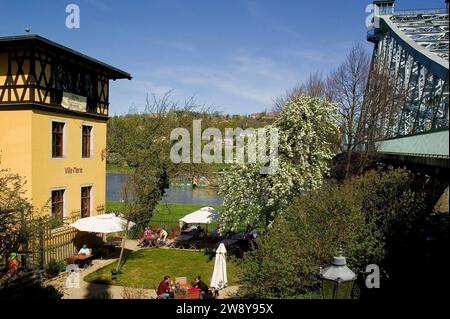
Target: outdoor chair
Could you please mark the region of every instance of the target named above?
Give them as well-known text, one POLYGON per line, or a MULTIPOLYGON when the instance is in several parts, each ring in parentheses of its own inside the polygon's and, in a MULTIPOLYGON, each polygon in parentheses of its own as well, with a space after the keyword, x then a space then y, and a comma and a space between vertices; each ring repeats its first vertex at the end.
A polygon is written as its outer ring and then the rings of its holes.
POLYGON ((168 246, 168 240, 165 241, 161 240, 154 240, 153 243, 153 247, 159 248, 163 247, 168 246))
POLYGON ((138 246, 141 247, 145 247, 146 243, 145 236, 145 232, 143 232, 137 237, 139 238, 138 242, 138 246))
POLYGON ((181 234, 180 228, 177 226, 173 227, 172 227, 171 231, 177 236, 181 234))
POLYGON ((204 299, 216 299, 217 295, 218 294, 214 293, 216 292, 210 289, 208 289, 208 290, 204 296, 204 299))
POLYGON ((190 241, 177 241, 176 244, 176 248, 181 249, 192 249, 192 243, 191 245, 190 241))
POLYGON ((158 290, 155 284, 153 284, 153 287, 156 295, 156 299, 160 299, 158 294, 158 290))
POLYGON ((165 246, 165 247, 170 248, 177 248, 177 243, 176 238, 168 240, 167 239, 165 246))
POLYGON ((177 234, 176 236, 176 233, 172 232, 168 235, 167 239, 171 240, 172 239, 176 238, 177 234))
POLYGON ((144 239, 140 245, 137 246, 144 248, 152 247, 152 240, 150 239, 145 239, 145 241, 144 239))
POLYGON ((189 241, 188 243, 189 247, 189 249, 196 250, 194 249, 198 249, 198 247, 197 242, 193 241, 189 241))
POLYGON ((154 247, 154 240, 150 239, 151 240, 147 240, 144 247, 146 248, 150 248, 154 247))

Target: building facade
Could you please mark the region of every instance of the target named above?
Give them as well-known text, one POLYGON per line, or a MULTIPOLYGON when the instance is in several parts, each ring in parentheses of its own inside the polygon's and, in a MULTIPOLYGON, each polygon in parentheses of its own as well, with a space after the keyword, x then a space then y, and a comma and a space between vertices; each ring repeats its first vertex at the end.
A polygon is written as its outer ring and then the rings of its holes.
POLYGON ((108 117, 109 79, 131 79, 130 74, 36 35, 22 36, 0 38, 0 167, 10 169, 12 173, 17 173, 26 179, 26 194, 37 213, 50 215, 60 224, 70 214, 78 214, 83 218, 104 210, 106 179, 106 128, 108 117))

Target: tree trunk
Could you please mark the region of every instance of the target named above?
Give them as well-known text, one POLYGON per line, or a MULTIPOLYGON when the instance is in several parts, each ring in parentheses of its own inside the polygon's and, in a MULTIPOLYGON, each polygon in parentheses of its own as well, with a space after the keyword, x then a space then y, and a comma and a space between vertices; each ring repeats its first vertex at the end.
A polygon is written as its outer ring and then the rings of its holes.
POLYGON ((349 139, 349 143, 347 151, 346 160, 347 160, 345 174, 345 179, 347 179, 349 177, 350 173, 351 162, 352 156, 352 150, 351 145, 350 143, 354 141, 350 138, 349 139))

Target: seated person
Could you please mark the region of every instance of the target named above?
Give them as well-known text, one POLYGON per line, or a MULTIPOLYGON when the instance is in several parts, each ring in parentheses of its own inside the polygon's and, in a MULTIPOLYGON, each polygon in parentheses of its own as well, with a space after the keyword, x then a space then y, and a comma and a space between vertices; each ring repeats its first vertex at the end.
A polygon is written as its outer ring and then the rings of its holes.
POLYGON ((207 285, 202 281, 200 276, 196 276, 193 283, 193 287, 196 288, 200 289, 202 297, 204 297, 208 292, 208 285, 207 285))
POLYGON ((190 230, 187 223, 183 223, 183 224, 180 230, 181 233, 185 233, 190 231, 190 230))
POLYGON ((139 242, 138 245, 143 245, 145 244, 152 239, 152 233, 150 227, 146 227, 144 233, 139 242))
POLYGON ((207 231, 206 228, 201 228, 203 227, 199 226, 197 228, 197 235, 201 237, 203 237, 207 235, 207 231))
POLYGON ((217 224, 216 229, 217 234, 220 236, 222 235, 222 228, 221 224, 217 224))
MULTIPOLYGON (((84 244, 82 248, 79 250, 78 255, 82 255, 91 256, 91 249, 86 246, 88 245, 84 244)), ((92 265, 92 262, 90 258, 88 259, 79 261, 81 267, 89 266, 92 265)))
POLYGON ((170 276, 165 276, 161 282, 160 283, 157 290, 157 295, 159 299, 169 299, 171 295, 172 291, 170 284, 170 276))
POLYGON ((91 251, 87 246, 85 243, 82 248, 79 250, 78 254, 81 255, 87 255, 87 256, 91 255, 91 251))
MULTIPOLYGON (((176 283, 175 286, 174 290, 174 294, 183 294, 186 292, 186 288, 185 290, 183 287, 181 287, 180 283, 176 283)), ((176 299, 176 296, 175 297, 176 299)))
POLYGON ((222 236, 222 231, 220 223, 219 225, 218 223, 215 230, 211 232, 211 236, 218 236, 218 237, 222 236))
POLYGON ((158 240, 160 240, 164 242, 166 241, 168 235, 167 231, 163 228, 162 228, 159 233, 159 237, 158 240))

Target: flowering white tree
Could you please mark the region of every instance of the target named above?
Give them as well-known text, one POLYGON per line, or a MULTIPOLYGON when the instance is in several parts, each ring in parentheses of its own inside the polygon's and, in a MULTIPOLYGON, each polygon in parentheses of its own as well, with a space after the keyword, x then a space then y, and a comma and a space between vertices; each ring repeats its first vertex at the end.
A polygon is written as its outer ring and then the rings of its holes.
POLYGON ((323 99, 304 96, 298 96, 291 99, 286 105, 280 116, 271 126, 267 126, 266 129, 274 128, 278 129, 279 142, 278 151, 278 169, 272 174, 260 174, 260 169, 264 163, 233 165, 224 175, 219 186, 219 192, 224 195, 224 209, 221 217, 224 228, 232 230, 242 225, 257 225, 263 223, 268 226, 279 212, 290 204, 293 198, 304 192, 316 189, 322 182, 324 176, 329 170, 328 163, 335 153, 332 141, 338 135, 337 116, 337 109, 335 105, 323 99))

